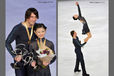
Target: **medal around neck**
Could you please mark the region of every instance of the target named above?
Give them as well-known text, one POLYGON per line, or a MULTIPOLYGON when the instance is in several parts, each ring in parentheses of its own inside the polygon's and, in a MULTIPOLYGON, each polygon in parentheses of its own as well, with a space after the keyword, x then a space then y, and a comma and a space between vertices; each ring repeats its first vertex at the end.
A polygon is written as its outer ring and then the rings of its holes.
POLYGON ((26 30, 28 37, 29 41, 28 42, 29 45, 31 43, 31 39, 33 34, 33 25, 31 28, 31 35, 29 32, 28 27, 26 23, 23 23, 23 24, 26 29, 26 30))
POLYGON ((38 55, 37 54, 38 60, 39 58, 42 64, 39 64, 43 67, 41 68, 46 68, 48 66, 44 66, 43 63, 43 62, 47 63, 51 63, 50 62, 53 58, 55 55, 51 49, 45 45, 46 41, 45 39, 44 42, 40 42, 40 44, 38 41, 38 45, 39 49, 37 50, 36 51, 36 52, 38 55))

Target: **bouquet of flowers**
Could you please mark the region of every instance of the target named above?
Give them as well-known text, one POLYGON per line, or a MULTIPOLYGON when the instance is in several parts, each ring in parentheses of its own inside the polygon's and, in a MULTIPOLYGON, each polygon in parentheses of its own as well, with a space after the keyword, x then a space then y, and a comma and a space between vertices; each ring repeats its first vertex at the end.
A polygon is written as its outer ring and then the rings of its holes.
POLYGON ((38 57, 42 63, 42 65, 41 63, 42 68, 46 68, 47 67, 43 65, 43 62, 50 63, 50 62, 53 58, 55 55, 51 49, 47 47, 44 49, 40 49, 35 52, 38 54, 38 57))

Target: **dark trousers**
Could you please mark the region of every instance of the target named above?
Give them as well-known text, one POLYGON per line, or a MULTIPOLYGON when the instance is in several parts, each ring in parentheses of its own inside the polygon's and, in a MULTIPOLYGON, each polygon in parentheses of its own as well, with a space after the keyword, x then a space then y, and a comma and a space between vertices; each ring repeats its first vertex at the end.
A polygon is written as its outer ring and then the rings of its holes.
POLYGON ((37 72, 29 65, 28 64, 27 71, 28 76, 36 76, 35 72, 37 72))
POLYGON ((28 76, 51 76, 51 73, 49 67, 45 68, 46 69, 40 68, 37 70, 33 70, 33 69, 30 65, 27 70, 28 72, 27 71, 28 76))
POLYGON ((79 63, 81 63, 81 66, 83 74, 86 74, 86 72, 84 60, 83 55, 81 51, 81 49, 77 49, 79 50, 75 50, 76 56, 76 62, 74 71, 79 70, 79 63))
POLYGON ((16 76, 27 76, 27 71, 26 67, 28 66, 26 66, 20 69, 16 69, 15 72, 16 76))

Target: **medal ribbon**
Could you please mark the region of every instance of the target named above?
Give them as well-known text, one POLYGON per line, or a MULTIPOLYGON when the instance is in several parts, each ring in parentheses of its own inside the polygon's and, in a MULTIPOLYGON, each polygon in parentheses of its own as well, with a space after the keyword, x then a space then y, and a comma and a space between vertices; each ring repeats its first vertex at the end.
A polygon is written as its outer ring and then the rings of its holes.
POLYGON ((27 33, 29 41, 31 41, 31 40, 33 33, 33 25, 31 29, 31 34, 30 34, 27 26, 26 23, 24 23, 27 33))
POLYGON ((37 38, 37 43, 39 48, 42 49, 44 48, 46 43, 46 38, 43 43, 41 38, 39 43, 39 40, 37 38))
POLYGON ((54 54, 54 53, 50 48, 45 46, 46 42, 46 39, 45 39, 43 44, 42 39, 40 39, 40 43, 38 39, 37 38, 37 42, 39 49, 47 49, 45 48, 49 49, 50 53, 50 54, 54 54))

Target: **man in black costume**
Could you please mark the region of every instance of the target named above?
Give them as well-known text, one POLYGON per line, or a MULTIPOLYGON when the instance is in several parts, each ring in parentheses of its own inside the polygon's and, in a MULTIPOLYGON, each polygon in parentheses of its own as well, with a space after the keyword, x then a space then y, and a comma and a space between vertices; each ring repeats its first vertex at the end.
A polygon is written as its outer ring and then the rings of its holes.
POLYGON ((79 40, 79 39, 76 32, 74 30, 70 32, 72 37, 73 37, 73 43, 75 47, 76 59, 77 57, 76 62, 74 72, 80 72, 81 70, 79 70, 79 63, 81 63, 82 70, 82 75, 84 76, 88 76, 90 75, 86 73, 85 65, 83 55, 81 51, 81 47, 85 45, 87 41, 83 41, 85 42, 82 44, 81 43, 79 40))
MULTIPOLYGON (((20 23, 15 26, 14 27, 8 36, 6 40, 6 47, 8 51, 12 56, 13 57, 15 62, 21 62, 22 60, 22 55, 18 55, 16 56, 13 51, 14 51, 11 44, 14 40, 16 41, 16 45, 21 44, 25 44, 26 46, 26 48, 27 50, 31 41, 35 40, 35 36, 33 30, 33 26, 34 26, 37 19, 39 19, 39 15, 37 10, 34 8, 30 8, 28 9, 27 10, 25 14, 25 21, 20 23)), ((16 76, 27 76, 27 67, 29 66, 23 66, 25 67, 21 67, 20 69, 15 69, 15 72, 16 76)))

